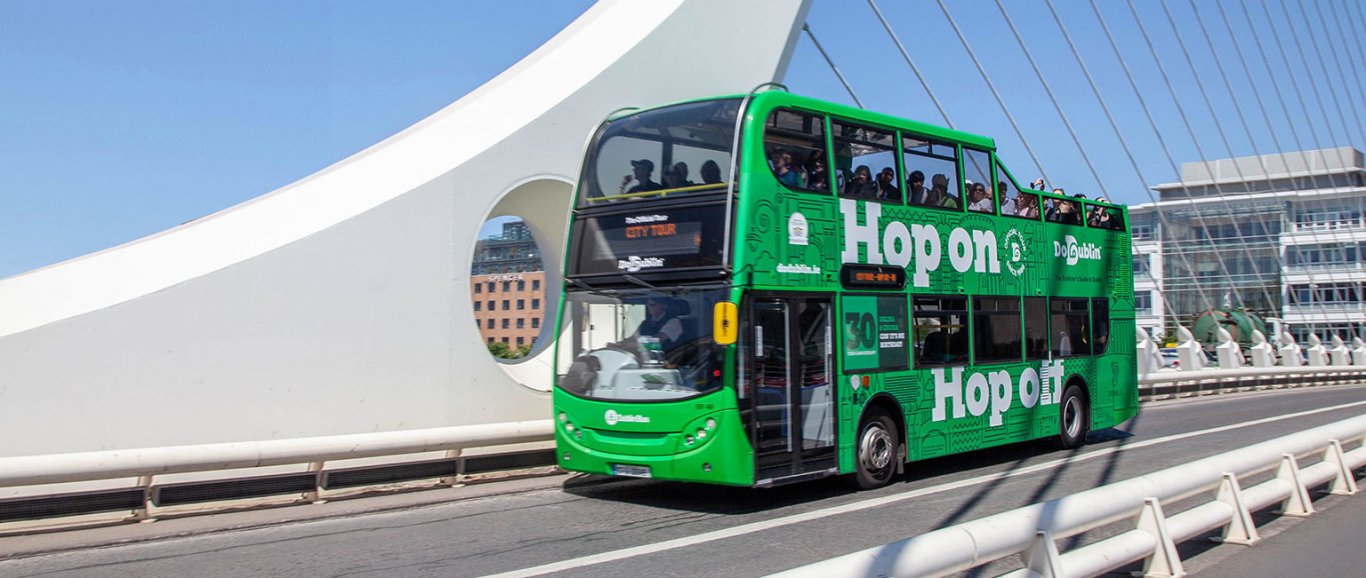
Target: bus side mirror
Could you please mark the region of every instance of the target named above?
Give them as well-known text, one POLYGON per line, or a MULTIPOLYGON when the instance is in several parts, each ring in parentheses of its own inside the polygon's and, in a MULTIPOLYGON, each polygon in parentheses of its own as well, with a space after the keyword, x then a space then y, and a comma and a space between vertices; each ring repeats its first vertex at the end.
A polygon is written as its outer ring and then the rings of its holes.
POLYGON ((738 306, 732 302, 722 301, 715 304, 713 313, 714 325, 713 337, 715 342, 720 345, 729 345, 735 343, 738 337, 738 306))

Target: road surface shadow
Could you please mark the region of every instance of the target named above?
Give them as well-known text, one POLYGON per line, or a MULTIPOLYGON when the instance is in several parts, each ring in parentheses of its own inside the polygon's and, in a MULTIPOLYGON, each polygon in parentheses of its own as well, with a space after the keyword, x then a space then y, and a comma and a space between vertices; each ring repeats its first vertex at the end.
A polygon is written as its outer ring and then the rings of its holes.
MULTIPOLYGON (((723 515, 744 515, 851 496, 874 497, 899 493, 936 483, 939 478, 952 476, 961 478, 964 472, 972 472, 977 475, 1007 472, 1039 462, 1071 456, 1078 452, 1062 452, 1046 441, 1030 441, 909 463, 904 474, 895 478, 889 486, 876 490, 860 492, 847 486, 841 476, 832 477, 769 488, 738 487, 594 475, 579 475, 563 483, 564 492, 584 498, 627 503, 674 510, 723 515), (1009 467, 1004 472, 999 468, 1004 465, 1009 467)), ((1104 447, 1128 439, 1133 434, 1111 428, 1092 432, 1085 448, 1104 447)), ((977 491, 990 493, 990 487, 977 491)))

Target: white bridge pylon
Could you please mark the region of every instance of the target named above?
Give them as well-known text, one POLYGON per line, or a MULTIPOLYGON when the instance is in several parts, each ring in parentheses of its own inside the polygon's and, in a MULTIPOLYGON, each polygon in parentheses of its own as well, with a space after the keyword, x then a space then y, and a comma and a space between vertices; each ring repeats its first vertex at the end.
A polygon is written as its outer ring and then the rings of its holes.
POLYGON ((608 113, 621 107, 648 105, 699 96, 740 92, 783 77, 810 0, 739 2, 731 0, 603 0, 522 61, 435 115, 320 172, 248 202, 146 238, 0 281, 0 440, 0 457, 394 430, 548 418, 549 355, 544 352, 521 364, 500 364, 488 354, 472 313, 469 277, 477 232, 488 218, 513 214, 527 219, 546 263, 548 311, 554 311, 572 186, 588 132, 608 113))

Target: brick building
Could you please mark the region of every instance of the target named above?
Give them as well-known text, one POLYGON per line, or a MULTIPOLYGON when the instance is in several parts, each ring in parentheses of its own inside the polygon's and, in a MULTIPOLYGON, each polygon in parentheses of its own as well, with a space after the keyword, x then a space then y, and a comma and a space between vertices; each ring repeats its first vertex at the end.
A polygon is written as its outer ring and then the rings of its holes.
POLYGON ((504 223, 502 235, 478 241, 470 280, 474 314, 482 335, 487 343, 502 342, 512 350, 533 344, 546 320, 545 314, 547 310, 544 266, 538 249, 528 229, 521 220, 504 223))

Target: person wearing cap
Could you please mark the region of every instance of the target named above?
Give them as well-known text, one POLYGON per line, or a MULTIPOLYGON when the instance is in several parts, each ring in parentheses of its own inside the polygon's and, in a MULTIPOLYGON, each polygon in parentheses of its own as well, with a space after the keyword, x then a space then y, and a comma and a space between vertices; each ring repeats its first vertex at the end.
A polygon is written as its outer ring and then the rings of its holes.
POLYGON ((948 181, 946 176, 942 174, 934 174, 931 179, 931 187, 926 197, 926 204, 929 205, 956 209, 959 208, 958 199, 948 192, 948 181))
POLYGON ((654 167, 654 163, 648 159, 640 159, 638 160, 632 160, 633 174, 624 176, 624 177, 618 193, 626 194, 652 191, 660 189, 660 185, 651 179, 654 167), (633 181, 637 183, 629 188, 628 187, 633 181))

